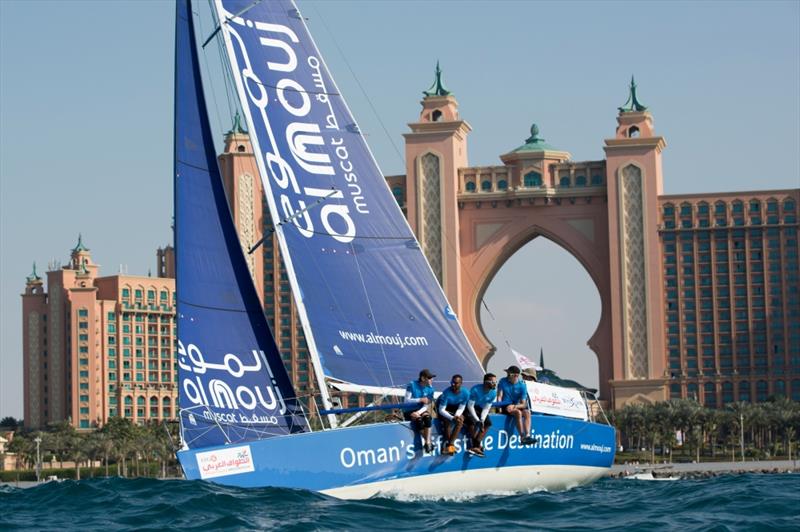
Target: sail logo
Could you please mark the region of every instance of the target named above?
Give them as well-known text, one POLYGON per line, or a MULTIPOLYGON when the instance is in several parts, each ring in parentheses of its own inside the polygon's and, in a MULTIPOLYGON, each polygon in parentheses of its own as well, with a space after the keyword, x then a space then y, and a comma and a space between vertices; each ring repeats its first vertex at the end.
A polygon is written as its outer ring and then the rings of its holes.
POLYGON ((356 226, 349 203, 344 202, 345 193, 336 186, 331 188, 331 178, 341 171, 353 208, 364 215, 369 212, 343 138, 332 137, 329 145, 322 133, 339 131, 339 126, 322 73, 322 63, 316 56, 308 56, 304 61, 310 72, 315 98, 298 80, 298 67, 300 63, 295 47, 300 42, 297 34, 285 25, 252 20, 229 13, 219 1, 218 6, 226 22, 223 27, 229 39, 231 57, 240 90, 250 104, 245 111, 258 133, 252 140, 259 148, 260 164, 270 179, 267 185, 283 220, 291 220, 303 237, 311 238, 319 232, 312 216, 317 217, 323 232, 341 243, 351 243, 356 235, 356 226), (290 117, 288 123, 272 125, 266 109, 272 105, 279 105, 290 117), (315 121, 314 103, 328 106, 324 116, 315 121), (281 153, 278 135, 285 126, 283 141, 288 148, 289 159, 281 153), (252 61, 243 34, 248 35, 248 42, 257 61, 252 61), (258 45, 249 39, 255 31, 258 45), (303 185, 298 180, 298 172, 302 177, 303 185), (319 203, 319 208, 309 208, 319 203))
POLYGON ((185 373, 182 379, 183 394, 193 405, 211 407, 217 410, 226 410, 231 412, 204 411, 204 417, 213 416, 212 421, 235 423, 245 422, 249 423, 278 424, 278 417, 274 415, 262 415, 264 411, 273 412, 277 409, 281 416, 286 412, 286 405, 262 350, 251 350, 252 361, 243 362, 242 358, 232 353, 225 354, 221 363, 207 362, 202 352, 194 343, 185 344, 179 339, 178 344, 178 365, 185 373), (263 367, 268 371, 272 386, 255 384, 244 377, 248 374, 259 374, 263 367))

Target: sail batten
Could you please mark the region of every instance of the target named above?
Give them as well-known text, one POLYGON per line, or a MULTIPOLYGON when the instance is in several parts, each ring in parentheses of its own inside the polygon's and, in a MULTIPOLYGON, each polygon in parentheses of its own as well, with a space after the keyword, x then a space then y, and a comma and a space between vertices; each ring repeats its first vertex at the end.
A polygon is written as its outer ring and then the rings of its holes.
POLYGON ((309 430, 307 422, 295 399, 295 394, 270 332, 238 240, 217 165, 200 76, 191 9, 189 0, 178 0, 177 5, 175 97, 175 221, 177 350, 180 413, 183 441, 191 448, 254 440, 309 430))
POLYGON ((310 35, 304 21, 291 1, 262 2, 241 16, 235 16, 248 4, 248 0, 216 0, 217 18, 228 22, 223 27, 226 49, 247 123, 271 214, 275 225, 335 190, 323 203, 275 229, 317 374, 358 385, 379 389, 403 386, 425 366, 445 377, 460 372, 466 381, 480 381, 482 369, 402 213, 310 35))

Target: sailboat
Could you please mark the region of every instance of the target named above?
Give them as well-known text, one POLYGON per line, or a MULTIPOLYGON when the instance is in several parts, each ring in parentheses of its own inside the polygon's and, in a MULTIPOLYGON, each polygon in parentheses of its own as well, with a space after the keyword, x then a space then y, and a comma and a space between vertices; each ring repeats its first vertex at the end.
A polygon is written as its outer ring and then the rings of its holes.
POLYGON ((347 426, 331 401, 329 388, 391 397, 402 396, 405 385, 424 367, 443 377, 461 373, 465 384, 482 382, 484 371, 324 63, 295 4, 290 1, 214 0, 218 28, 212 37, 222 41, 250 137, 320 390, 324 418, 309 418, 296 395, 265 318, 225 197, 206 107, 190 0, 176 1, 175 146, 175 235, 177 302, 177 344, 182 448, 177 454, 186 478, 242 487, 279 487, 308 489, 341 498, 361 499, 383 493, 429 495, 568 488, 603 477, 613 461, 615 430, 607 425, 561 415, 533 415, 533 431, 537 443, 526 445, 507 416, 493 415, 493 427, 484 440, 485 458, 466 453, 466 436, 457 442, 455 456, 426 451, 407 422, 382 422, 347 426))

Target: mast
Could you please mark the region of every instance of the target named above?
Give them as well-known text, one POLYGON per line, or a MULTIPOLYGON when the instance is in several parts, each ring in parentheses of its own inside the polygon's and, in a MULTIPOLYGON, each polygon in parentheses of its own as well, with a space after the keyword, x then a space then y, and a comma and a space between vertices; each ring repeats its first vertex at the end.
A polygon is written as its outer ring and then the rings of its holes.
MULTIPOLYGON (((300 296, 301 292, 295 272, 291 254, 287 252, 288 246, 284 232, 284 226, 278 224, 280 211, 274 197, 271 181, 265 177, 269 175, 265 166, 263 156, 257 155, 256 160, 266 191, 266 197, 275 228, 275 232, 282 250, 282 258, 285 264, 292 292, 295 296, 296 307, 303 327, 316 380, 320 393, 323 409, 328 410, 333 408, 319 354, 303 300, 300 296)), ((260 141, 256 133, 255 123, 249 106, 245 88, 240 77, 233 72, 232 77, 236 86, 237 94, 244 117, 247 122, 254 153, 263 154, 260 141)), ((216 10, 215 13, 219 26, 229 23, 227 12, 223 5, 221 0, 214 0, 216 10)), ((229 31, 222 31, 223 39, 228 58, 235 57, 231 35, 229 31)), ((335 415, 328 414, 328 420, 333 429, 339 424, 335 415)), ((229 60, 229 66, 233 68, 232 64, 229 60)))

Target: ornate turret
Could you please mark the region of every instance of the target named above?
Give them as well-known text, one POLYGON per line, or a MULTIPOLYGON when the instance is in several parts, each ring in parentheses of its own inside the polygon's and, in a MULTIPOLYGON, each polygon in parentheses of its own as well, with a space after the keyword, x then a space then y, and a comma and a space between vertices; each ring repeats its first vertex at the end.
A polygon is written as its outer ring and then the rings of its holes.
POLYGON ((457 243, 454 249, 442 242, 442 235, 458 233, 458 205, 459 169, 468 166, 467 147, 467 136, 471 129, 470 125, 459 117, 458 103, 452 92, 443 85, 441 67, 437 60, 434 84, 424 93, 418 121, 409 124, 410 132, 404 134, 406 169, 404 197, 407 218, 412 230, 417 234, 421 246, 455 313, 459 314, 462 310, 459 291, 460 275, 457 263, 448 253, 454 252, 458 256, 457 243))
POLYGON ((36 264, 34 261, 32 273, 26 277, 26 282, 25 295, 38 294, 44 294, 43 285, 43 281, 41 277, 37 274, 36 268, 36 264))
POLYGON ((519 152, 548 151, 561 151, 556 148, 546 143, 544 138, 539 137, 539 128, 537 124, 533 123, 530 129, 531 136, 526 139, 525 144, 513 150, 512 153, 519 152))
POLYGON ((82 243, 82 235, 79 234, 77 245, 71 250, 70 263, 71 261, 71 269, 77 270, 81 273, 88 273, 87 267, 92 264, 91 259, 90 250, 82 243))
POLYGON ((636 91, 637 86, 635 82, 634 77, 632 76, 629 89, 629 96, 627 100, 623 106, 618 108, 620 113, 639 112, 646 111, 648 108, 640 103, 637 98, 636 91))
POLYGON ((458 104, 451 91, 447 90, 444 86, 442 79, 442 71, 437 60, 435 75, 435 79, 433 84, 427 91, 423 91, 424 97, 421 103, 423 108, 420 116, 419 123, 440 122, 460 122, 458 111, 458 104))
POLYGON ((26 279, 27 283, 32 283, 41 282, 42 278, 37 274, 36 268, 36 264, 37 263, 33 262, 33 267, 32 272, 26 279))
POLYGON ((240 153, 252 155, 252 147, 248 131, 243 126, 241 117, 238 111, 234 115, 232 128, 224 134, 224 139, 225 143, 224 148, 224 153, 240 153))
POLYGON ((72 249, 72 253, 84 252, 88 252, 90 251, 82 242, 82 235, 83 234, 79 233, 78 242, 75 248, 72 249))
POLYGON ((423 93, 426 97, 437 96, 447 96, 452 94, 444 85, 442 79, 442 73, 438 59, 437 62, 435 72, 435 79, 433 84, 427 91, 423 91, 423 93))
POLYGON ((627 101, 623 106, 618 108, 619 113, 617 117, 618 126, 616 133, 616 139, 627 139, 650 138, 655 136, 652 116, 648 108, 639 102, 637 97, 636 90, 637 86, 632 75, 629 90, 629 95, 627 101))
POLYGON ((225 135, 238 134, 247 135, 248 131, 242 126, 241 122, 241 118, 239 114, 238 109, 235 114, 232 128, 225 135))
POLYGON ((534 170, 540 173, 540 177, 547 174, 548 166, 553 163, 563 162, 571 157, 569 153, 559 149, 545 142, 545 139, 539 136, 540 132, 538 125, 533 123, 530 128, 530 136, 526 139, 524 144, 507 153, 500 156, 503 163, 510 166, 515 165, 519 167, 518 170, 522 171, 523 169, 534 170))

